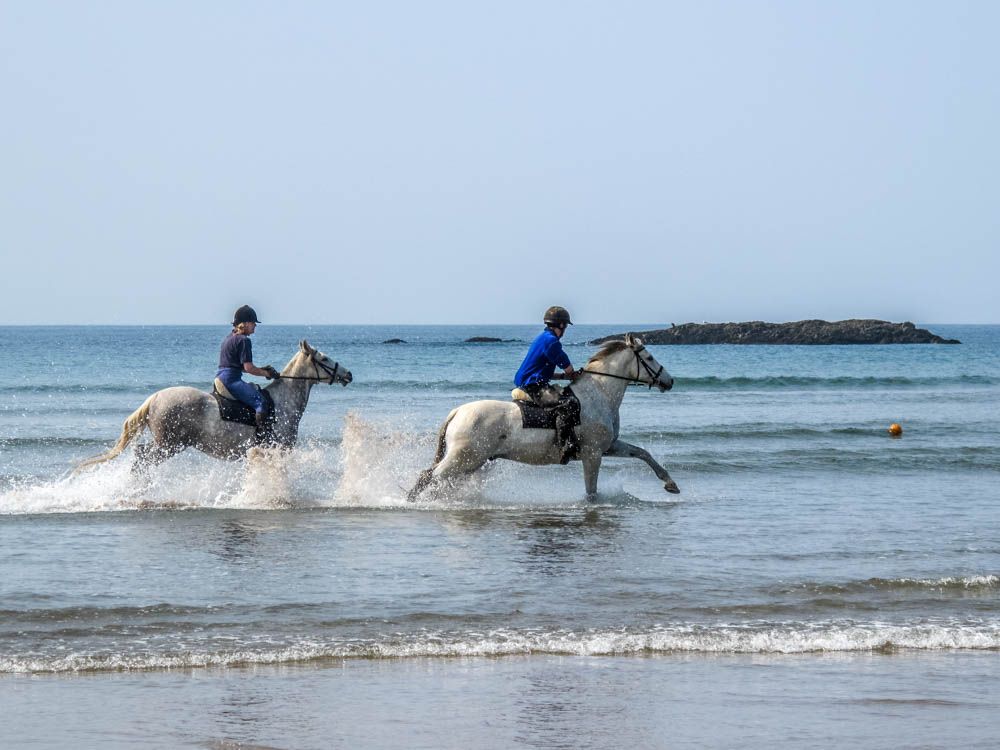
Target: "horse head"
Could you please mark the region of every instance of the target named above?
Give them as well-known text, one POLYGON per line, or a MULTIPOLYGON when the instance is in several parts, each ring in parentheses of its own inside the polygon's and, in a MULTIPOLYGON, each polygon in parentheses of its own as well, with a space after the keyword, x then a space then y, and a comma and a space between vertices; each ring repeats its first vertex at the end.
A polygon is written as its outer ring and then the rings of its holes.
POLYGON ((318 382, 330 384, 339 383, 344 386, 352 382, 353 378, 351 372, 336 362, 331 361, 327 355, 308 344, 306 340, 301 340, 300 345, 300 350, 282 372, 282 376, 300 379, 314 379, 318 382))
POLYGON ((672 389, 674 382, 673 378, 645 347, 641 339, 631 334, 626 334, 625 342, 635 356, 637 363, 638 380, 652 387, 655 385, 662 392, 672 389))

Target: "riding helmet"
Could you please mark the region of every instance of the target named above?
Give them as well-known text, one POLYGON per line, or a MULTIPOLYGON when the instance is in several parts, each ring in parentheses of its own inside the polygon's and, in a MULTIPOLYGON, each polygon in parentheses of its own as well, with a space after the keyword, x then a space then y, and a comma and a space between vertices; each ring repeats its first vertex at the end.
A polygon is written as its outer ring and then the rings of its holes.
POLYGON ((543 321, 546 325, 559 326, 566 324, 572 325, 569 312, 564 308, 560 306, 552 306, 546 310, 543 321))
POLYGON ((234 315, 233 326, 237 325, 240 323, 259 323, 254 309, 248 305, 245 305, 236 310, 234 315))

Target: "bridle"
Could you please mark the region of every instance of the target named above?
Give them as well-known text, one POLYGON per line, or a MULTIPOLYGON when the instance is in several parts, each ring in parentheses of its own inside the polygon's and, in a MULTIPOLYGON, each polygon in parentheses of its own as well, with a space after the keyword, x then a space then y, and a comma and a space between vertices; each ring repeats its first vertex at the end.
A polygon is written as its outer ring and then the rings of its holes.
POLYGON ((316 372, 315 376, 307 376, 279 375, 279 379, 315 380, 319 382, 326 382, 324 378, 320 373, 320 369, 330 377, 329 384, 332 385, 336 382, 336 375, 339 369, 339 363, 334 362, 332 369, 329 365, 317 360, 313 354, 309 354, 310 360, 314 366, 316 372))
POLYGON ((657 382, 664 369, 662 365, 654 372, 652 368, 644 359, 640 357, 640 352, 645 351, 645 346, 641 346, 638 350, 631 349, 637 363, 636 374, 634 378, 615 374, 602 372, 585 368, 580 372, 583 372, 605 377, 622 380, 630 382, 643 383, 640 379, 640 367, 645 370, 650 377, 650 381, 647 386, 651 389, 653 384, 657 382))

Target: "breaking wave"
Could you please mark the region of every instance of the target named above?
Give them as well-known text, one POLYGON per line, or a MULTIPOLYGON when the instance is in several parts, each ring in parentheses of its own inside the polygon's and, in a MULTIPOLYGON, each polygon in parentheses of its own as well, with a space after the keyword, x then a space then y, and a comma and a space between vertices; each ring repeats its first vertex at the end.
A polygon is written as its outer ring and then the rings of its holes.
POLYGON ((334 640, 303 638, 279 646, 269 640, 266 648, 248 644, 226 650, 193 650, 156 653, 137 651, 129 653, 75 653, 57 656, 0 656, 0 673, 43 673, 152 670, 284 664, 334 659, 378 659, 496 657, 523 655, 563 655, 584 657, 662 655, 681 653, 730 654, 789 654, 847 652, 892 653, 909 650, 1000 650, 1000 622, 898 625, 841 623, 698 626, 694 625, 658 626, 645 630, 632 629, 529 631, 498 629, 487 633, 429 632, 378 639, 334 640))

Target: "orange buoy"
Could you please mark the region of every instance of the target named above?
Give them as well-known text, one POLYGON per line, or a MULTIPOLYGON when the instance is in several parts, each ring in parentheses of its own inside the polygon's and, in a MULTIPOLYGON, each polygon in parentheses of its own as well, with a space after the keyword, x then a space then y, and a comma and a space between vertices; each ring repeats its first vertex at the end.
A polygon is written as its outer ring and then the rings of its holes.
POLYGON ((902 427, 898 424, 892 424, 889 428, 889 435, 896 437, 901 436, 902 432, 902 427))

